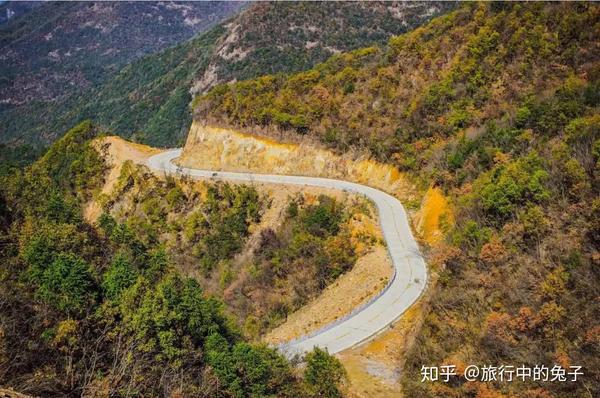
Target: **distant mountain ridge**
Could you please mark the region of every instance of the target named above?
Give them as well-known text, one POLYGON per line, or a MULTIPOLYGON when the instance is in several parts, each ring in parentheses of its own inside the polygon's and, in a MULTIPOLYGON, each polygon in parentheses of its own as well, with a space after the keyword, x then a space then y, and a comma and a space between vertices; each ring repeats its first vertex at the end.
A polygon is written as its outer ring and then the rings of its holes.
POLYGON ((74 90, 88 87, 101 82, 106 76, 119 69, 125 64, 145 54, 152 53, 182 41, 218 23, 238 10, 243 3, 212 2, 208 3, 142 2, 126 3, 122 2, 72 3, 53 2, 38 6, 20 17, 16 17, 0 29, 0 48, 3 54, 2 73, 3 77, 0 87, 0 101, 6 104, 17 105, 36 100, 51 101, 58 99, 74 90))
POLYGON ((217 83, 241 80, 260 75, 282 72, 286 73, 305 70, 337 53, 371 45, 386 43, 390 36, 401 34, 418 26, 430 18, 453 8, 455 4, 451 2, 357 2, 274 3, 258 2, 226 24, 227 31, 218 41, 210 62, 204 73, 196 76, 192 90, 194 94, 205 92, 217 83))
MULTIPOLYGON (((16 16, 0 26, 0 118, 0 140, 5 142, 23 136, 22 141, 31 141, 31 129, 38 129, 37 139, 51 140, 53 130, 44 121, 67 109, 72 100, 109 79, 125 65, 147 54, 156 52, 184 41, 198 33, 209 29, 239 11, 247 3, 243 2, 61 2, 46 2, 16 16)), ((0 6, 1 10, 9 10, 21 5, 9 3, 0 6)))

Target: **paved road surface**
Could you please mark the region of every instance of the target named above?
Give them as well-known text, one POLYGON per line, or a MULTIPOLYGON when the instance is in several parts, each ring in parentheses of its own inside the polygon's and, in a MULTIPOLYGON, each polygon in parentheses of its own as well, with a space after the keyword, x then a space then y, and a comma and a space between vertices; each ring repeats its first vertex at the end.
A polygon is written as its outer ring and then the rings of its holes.
POLYGON ((354 346, 367 340, 382 331, 402 315, 419 297, 426 286, 428 274, 426 265, 410 229, 404 208, 397 199, 386 193, 370 187, 340 180, 311 177, 214 171, 177 167, 171 161, 181 155, 181 149, 174 149, 155 155, 148 159, 147 165, 155 171, 176 174, 188 175, 193 178, 209 178, 250 182, 276 183, 323 187, 336 189, 363 194, 374 202, 378 210, 381 227, 394 268, 393 276, 384 290, 378 295, 345 317, 308 335, 292 341, 279 347, 286 355, 291 356, 309 351, 315 346, 328 349, 329 353, 336 353, 354 346))

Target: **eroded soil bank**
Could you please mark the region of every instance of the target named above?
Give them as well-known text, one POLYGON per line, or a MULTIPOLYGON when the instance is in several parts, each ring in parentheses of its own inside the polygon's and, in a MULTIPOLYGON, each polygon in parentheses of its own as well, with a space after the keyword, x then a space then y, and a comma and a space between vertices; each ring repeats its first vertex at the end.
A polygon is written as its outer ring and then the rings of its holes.
POLYGON ((280 143, 270 139, 255 136, 230 129, 207 126, 193 121, 179 164, 186 167, 219 170, 296 175, 302 175, 340 179, 367 185, 383 190, 405 201, 414 200, 417 196, 415 188, 395 167, 368 159, 337 155, 330 151, 301 144, 280 143))

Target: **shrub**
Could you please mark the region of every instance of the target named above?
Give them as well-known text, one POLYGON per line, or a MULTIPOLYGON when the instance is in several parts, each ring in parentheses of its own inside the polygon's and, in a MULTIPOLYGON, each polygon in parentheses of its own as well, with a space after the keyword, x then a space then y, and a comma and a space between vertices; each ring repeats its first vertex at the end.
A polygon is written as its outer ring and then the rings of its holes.
POLYGON ((214 300, 205 298, 199 284, 193 279, 181 277, 175 274, 167 274, 155 285, 145 278, 139 278, 137 282, 121 296, 119 310, 126 328, 137 342, 136 349, 141 352, 153 355, 156 360, 176 368, 193 359, 209 335, 217 333, 229 341, 235 339, 237 335, 223 313, 221 305, 214 300))
POLYGON ((315 347, 313 351, 307 354, 305 358, 306 364, 306 369, 304 373, 305 380, 308 385, 308 389, 312 397, 323 397, 332 398, 343 397, 339 387, 346 379, 346 372, 342 365, 338 359, 328 354, 328 352, 317 347, 315 347))
POLYGON ((294 391, 293 378, 289 364, 279 353, 272 349, 264 346, 254 346, 241 342, 231 346, 221 335, 213 334, 208 337, 206 345, 207 360, 227 391, 234 397, 261 397, 278 395, 279 396, 298 396, 299 391, 294 391))
POLYGON ((478 179, 474 185, 474 190, 479 199, 482 209, 492 217, 497 223, 502 223, 514 215, 518 207, 529 203, 536 204, 541 203, 550 198, 550 193, 545 184, 549 174, 543 169, 542 162, 535 152, 507 164, 503 164, 498 166, 478 179))
POLYGON ((166 199, 171 209, 178 208, 178 207, 184 200, 185 199, 185 195, 179 186, 175 186, 167 193, 166 198, 166 199))
POLYGON ((531 239, 538 240, 546 233, 549 226, 549 223, 544 214, 543 209, 539 206, 529 206, 524 210, 519 212, 518 218, 523 226, 525 239, 531 239))
POLYGON ((92 305, 96 297, 94 282, 87 265, 82 259, 70 254, 59 254, 53 262, 44 270, 38 283, 38 287, 37 296, 43 301, 61 311, 71 314, 81 314, 92 305))
POLYGON ((302 222, 304 226, 312 235, 322 236, 336 234, 339 230, 340 223, 343 215, 340 207, 335 199, 322 195, 319 198, 319 204, 309 206, 302 212, 302 222))

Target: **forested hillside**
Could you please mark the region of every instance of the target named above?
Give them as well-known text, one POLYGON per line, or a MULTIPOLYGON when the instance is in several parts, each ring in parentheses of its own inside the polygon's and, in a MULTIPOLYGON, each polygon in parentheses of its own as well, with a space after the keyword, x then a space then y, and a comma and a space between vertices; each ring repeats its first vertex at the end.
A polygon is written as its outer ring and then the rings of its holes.
MULTIPOLYGON (((0 385, 36 396, 176 396, 221 397, 269 396, 308 397, 337 396, 345 373, 338 361, 319 349, 309 353, 305 370, 297 369, 273 349, 246 342, 234 316, 229 313, 221 301, 205 291, 197 280, 183 275, 172 262, 170 252, 152 233, 165 227, 160 215, 166 205, 185 207, 191 199, 172 181, 156 186, 157 192, 170 187, 168 195, 142 197, 140 208, 149 209, 142 219, 133 215, 117 220, 105 213, 97 225, 89 225, 82 217, 82 205, 98 194, 107 166, 102 148, 98 148, 90 141, 102 131, 86 121, 70 131, 47 151, 42 158, 26 169, 15 169, 0 180, 0 385)), ((258 216, 261 203, 251 187, 220 186, 210 183, 207 187, 207 198, 192 198, 199 209, 185 227, 185 233, 199 235, 189 240, 197 247, 191 252, 200 258, 205 272, 237 251, 250 223, 258 216)), ((301 217, 314 244, 336 233, 341 207, 323 198, 323 207, 290 210, 290 218, 301 217)), ((284 244, 275 244, 278 238, 273 233, 266 241, 271 249, 260 256, 286 252, 284 244)), ((132 176, 125 171, 120 192, 127 187, 132 176)), ((323 278, 334 277, 343 270, 333 267, 323 278)))
MULTIPOLYGON (((399 168, 423 192, 433 185, 445 195, 454 222, 439 221, 444 238, 424 246, 432 284, 411 319, 424 316, 414 343, 397 365, 406 397, 547 398, 600 397, 600 7, 593 3, 493 3, 467 3, 405 34, 385 39, 386 34, 401 32, 455 5, 417 5, 261 4, 187 42, 133 62, 96 89, 46 108, 32 103, 21 124, 3 123, 2 137, 39 137, 50 142, 82 118, 93 117, 122 135, 158 145, 173 145, 185 135, 191 86, 200 94, 193 101, 194 118, 200 123, 243 129, 247 133, 315 142, 341 153, 354 150, 399 168), (581 366, 583 374, 577 382, 502 381, 474 382, 455 375, 447 382, 422 382, 421 366, 455 365, 459 374, 468 365, 581 366), (364 22, 376 20, 377 30, 364 22), (327 13, 337 16, 327 24, 327 13)), ((142 166, 125 163, 111 193, 101 193, 109 167, 105 147, 92 140, 105 130, 83 121, 43 152, 31 146, 1 148, 0 161, 0 384, 31 395, 58 396, 342 397, 345 373, 339 361, 318 349, 307 355, 305 366, 298 366, 256 340, 354 266, 359 252, 353 235, 352 214, 371 215, 368 204, 345 197, 298 195, 285 197, 285 212, 275 213, 277 227, 256 231, 274 201, 257 187, 158 177, 142 166), (94 199, 103 213, 95 223, 83 218, 83 209, 94 199), (23 165, 40 153, 41 157, 28 167, 23 165)), ((376 244, 372 236, 363 236, 362 247, 376 244)), ((367 363, 368 372, 377 372, 375 362, 367 363)), ((391 339, 385 345, 403 345, 391 339)))
MULTIPOLYGON (((252 5, 235 18, 172 48, 137 60, 121 69, 113 62, 100 69, 95 66, 96 59, 89 52, 79 51, 85 62, 78 69, 96 74, 112 65, 110 75, 99 85, 90 84, 78 95, 52 102, 40 102, 40 95, 32 95, 26 107, 22 109, 6 103, 0 116, 5 123, 0 128, 0 139, 6 142, 14 139, 21 143, 48 143, 79 121, 90 118, 123 136, 154 145, 167 146, 182 144, 191 120, 189 105, 191 99, 190 90, 203 92, 218 83, 260 76, 266 73, 299 71, 309 68, 335 53, 369 45, 385 43, 391 35, 404 32, 453 7, 454 3, 311 3, 259 3, 252 5)), ((16 90, 7 86, 5 95, 15 96, 16 92, 31 93, 31 88, 16 90)), ((9 32, 17 38, 20 32, 9 32)), ((148 22, 144 29, 155 26, 148 22)))
POLYGON ((384 44, 391 36, 408 31, 437 15, 453 8, 455 4, 451 2, 336 2, 301 2, 269 3, 265 2, 256 4, 227 24, 227 33, 218 40, 218 47, 205 71, 195 75, 193 93, 203 93, 218 83, 241 80, 266 74, 282 72, 286 73, 306 70, 336 53, 375 44, 384 44))
POLYGON ((336 55, 313 69, 292 76, 271 75, 214 88, 194 101, 195 118, 215 125, 239 127, 265 135, 307 135, 341 152, 354 148, 369 151, 375 158, 399 166, 424 188, 431 184, 441 187, 451 201, 456 217, 455 227, 446 226, 445 242, 432 248, 428 258, 437 282, 431 294, 430 308, 419 336, 408 356, 402 379, 407 396, 501 397, 506 396, 546 397, 599 396, 600 320, 599 224, 600 122, 600 68, 598 32, 600 25, 600 8, 593 3, 468 4, 409 33, 392 38, 385 48, 372 47, 336 55), (459 369, 467 364, 547 364, 554 364, 583 366, 585 377, 578 383, 499 382, 479 384, 456 377, 449 383, 421 383, 420 366, 455 364, 459 369))
POLYGON ((105 213, 99 218, 100 225, 113 227, 118 223, 123 223, 137 239, 147 245, 161 244, 181 274, 194 276, 208 292, 222 298, 237 323, 248 337, 258 339, 267 331, 284 322, 288 315, 308 302, 339 276, 352 268, 358 257, 365 254, 375 243, 375 236, 357 228, 357 219, 368 219, 374 212, 364 200, 345 198, 335 198, 322 194, 316 196, 299 193, 278 199, 251 186, 239 186, 222 183, 199 183, 193 180, 168 178, 165 182, 143 167, 127 163, 123 168, 117 184, 110 195, 101 199, 105 213), (269 211, 276 220, 261 223, 269 211), (274 199, 283 203, 273 205, 274 199), (255 243, 247 242, 253 236, 255 243))
POLYGON ((73 106, 81 96, 112 77, 127 64, 145 55, 155 53, 182 42, 214 26, 236 13, 246 3, 242 2, 199 2, 195 3, 157 2, 35 2, 23 4, 11 2, 0 6, 0 12, 14 13, 11 19, 0 26, 0 49, 2 53, 0 68, 0 142, 18 141, 29 143, 49 142, 65 130, 56 131, 50 122, 73 106), (29 9, 21 14, 20 9, 29 9))

